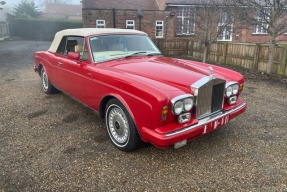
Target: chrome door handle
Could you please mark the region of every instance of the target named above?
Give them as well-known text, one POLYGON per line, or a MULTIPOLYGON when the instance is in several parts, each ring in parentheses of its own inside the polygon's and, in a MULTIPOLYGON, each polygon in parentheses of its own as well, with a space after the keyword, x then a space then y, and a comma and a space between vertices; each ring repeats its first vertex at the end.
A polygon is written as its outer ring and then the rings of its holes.
POLYGON ((64 63, 58 62, 58 66, 62 66, 63 64, 64 63))

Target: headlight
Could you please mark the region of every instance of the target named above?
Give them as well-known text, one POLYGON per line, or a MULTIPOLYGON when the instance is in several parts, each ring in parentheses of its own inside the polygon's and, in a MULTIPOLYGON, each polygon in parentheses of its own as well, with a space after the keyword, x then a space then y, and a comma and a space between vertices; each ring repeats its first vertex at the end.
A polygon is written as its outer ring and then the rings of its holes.
POLYGON ((226 88, 226 96, 229 97, 232 95, 232 86, 230 86, 226 88))
POLYGON ((226 97, 232 97, 230 96, 234 95, 238 94, 239 90, 239 84, 236 82, 230 82, 226 84, 225 93, 226 97))
POLYGON ((175 115, 179 115, 183 112, 185 111, 186 112, 191 110, 193 106, 193 95, 189 94, 185 94, 176 97, 171 100, 172 109, 172 113, 175 115))
POLYGON ((175 110, 173 110, 175 114, 176 115, 177 115, 181 114, 184 108, 183 107, 184 105, 182 101, 178 101, 174 104, 174 108, 173 109, 175 110))
POLYGON ((238 84, 234 84, 232 87, 232 91, 233 95, 236 95, 239 91, 239 85, 238 84))
POLYGON ((186 111, 190 111, 192 109, 193 105, 193 99, 192 98, 188 98, 184 100, 184 110, 186 111))

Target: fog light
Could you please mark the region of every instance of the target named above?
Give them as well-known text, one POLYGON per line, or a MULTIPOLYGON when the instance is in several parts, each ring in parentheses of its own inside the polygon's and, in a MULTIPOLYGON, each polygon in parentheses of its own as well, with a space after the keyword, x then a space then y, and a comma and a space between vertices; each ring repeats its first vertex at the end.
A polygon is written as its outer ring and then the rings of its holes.
POLYGON ((231 105, 235 103, 236 103, 237 100, 237 96, 232 96, 234 97, 230 97, 228 100, 228 103, 231 105))
POLYGON ((189 113, 183 113, 185 114, 180 114, 182 115, 178 116, 178 122, 181 124, 188 122, 191 118, 191 114, 189 113))
POLYGON ((174 144, 174 148, 177 149, 186 145, 187 144, 187 140, 183 140, 183 141, 178 142, 174 144))

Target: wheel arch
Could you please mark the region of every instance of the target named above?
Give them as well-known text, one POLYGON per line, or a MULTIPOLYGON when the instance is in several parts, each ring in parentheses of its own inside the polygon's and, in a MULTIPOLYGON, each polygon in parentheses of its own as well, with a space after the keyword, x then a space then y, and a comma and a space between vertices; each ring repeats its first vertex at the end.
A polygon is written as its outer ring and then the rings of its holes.
POLYGON ((112 99, 116 99, 121 102, 129 113, 135 124, 136 124, 133 113, 128 104, 120 95, 108 95, 104 97, 101 101, 99 107, 99 113, 101 118, 105 118, 105 109, 108 102, 112 99))
POLYGON ((41 74, 41 69, 44 68, 41 62, 40 64, 39 62, 38 66, 38 70, 37 70, 40 77, 41 74))
POLYGON ((99 113, 101 118, 104 118, 105 116, 105 108, 107 104, 109 101, 110 100, 114 98, 117 99, 117 98, 111 95, 108 95, 104 97, 101 101, 99 107, 99 113))

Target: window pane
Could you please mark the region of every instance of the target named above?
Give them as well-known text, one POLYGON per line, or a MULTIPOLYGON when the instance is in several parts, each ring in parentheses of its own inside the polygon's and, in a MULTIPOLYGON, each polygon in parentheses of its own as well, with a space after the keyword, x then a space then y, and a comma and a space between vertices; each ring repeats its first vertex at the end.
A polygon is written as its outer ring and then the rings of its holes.
POLYGON ((96 20, 96 28, 105 28, 105 20, 96 20))
POLYGON ((218 25, 218 35, 217 40, 222 41, 231 41, 232 35, 232 24, 233 20, 232 17, 225 12, 220 12, 219 15, 220 19, 218 25))
POLYGON ((163 31, 163 21, 156 21, 156 37, 163 37, 164 36, 163 31))
POLYGON ((193 8, 178 8, 177 18, 177 22, 176 33, 178 35, 185 35, 194 34, 195 30, 195 23, 194 18, 195 20, 195 15, 192 9, 193 8))
POLYGON ((135 29, 135 24, 134 20, 126 20, 126 29, 135 29))
POLYGON ((264 12, 264 14, 259 11, 256 12, 255 19, 257 21, 256 25, 254 25, 253 33, 260 34, 265 34, 267 33, 268 23, 265 22, 269 20, 268 15, 268 11, 269 13, 268 9, 265 9, 264 12))

